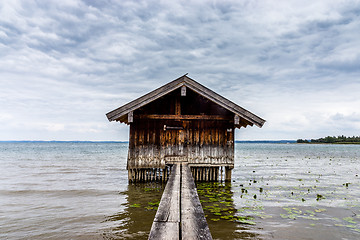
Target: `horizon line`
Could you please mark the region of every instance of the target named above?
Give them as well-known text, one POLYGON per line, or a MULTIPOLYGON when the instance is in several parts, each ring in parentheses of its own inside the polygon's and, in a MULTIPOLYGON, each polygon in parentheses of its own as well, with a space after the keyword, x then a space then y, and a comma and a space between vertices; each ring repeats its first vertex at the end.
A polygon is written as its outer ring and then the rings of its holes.
MULTIPOLYGON (((0 140, 0 142, 79 142, 99 143, 126 143, 130 142, 128 140, 124 141, 120 140, 0 140)), ((296 142, 297 140, 290 139, 286 140, 287 139, 284 139, 280 140, 236 140, 233 142, 296 142)))

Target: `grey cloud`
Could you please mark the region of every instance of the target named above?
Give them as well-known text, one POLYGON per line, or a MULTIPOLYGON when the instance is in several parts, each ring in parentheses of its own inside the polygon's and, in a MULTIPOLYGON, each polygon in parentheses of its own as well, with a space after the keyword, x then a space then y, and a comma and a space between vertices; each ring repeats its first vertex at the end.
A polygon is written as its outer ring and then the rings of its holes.
MULTIPOLYGON (((360 108, 356 93, 360 55, 358 51, 359 4, 356 0, 348 3, 307 2, 298 6, 294 2, 280 1, 277 8, 269 1, 103 1, 8 1, 0 11, 4 18, 0 19, 0 86, 2 90, 0 104, 0 115, 18 119, 21 111, 30 122, 43 121, 41 126, 56 129, 51 133, 63 138, 67 130, 70 136, 77 137, 73 130, 82 122, 94 130, 87 138, 105 138, 113 139, 119 125, 106 125, 110 129, 102 129, 98 126, 108 124, 103 114, 166 83, 188 72, 189 76, 263 117, 267 119, 269 128, 246 130, 246 137, 264 136, 277 139, 276 130, 282 137, 297 138, 299 133, 296 129, 308 128, 308 119, 299 117, 312 111, 329 117, 334 111, 347 116, 353 112, 357 114, 360 108), (345 91, 347 96, 356 106, 343 109, 336 102, 344 103, 338 91, 345 91), (288 134, 280 128, 292 122, 294 128, 287 127, 288 134), (88 119, 97 119, 90 123, 88 119)), ((322 127, 317 124, 313 131, 321 131, 322 127)), ((48 136, 45 129, 42 136, 48 136)), ((124 134, 121 140, 127 140, 124 134)))
POLYGON ((337 113, 334 115, 330 116, 330 120, 338 122, 339 121, 343 123, 344 121, 347 122, 352 123, 350 122, 355 122, 359 124, 359 128, 360 126, 360 113, 354 113, 347 115, 341 113, 337 113))

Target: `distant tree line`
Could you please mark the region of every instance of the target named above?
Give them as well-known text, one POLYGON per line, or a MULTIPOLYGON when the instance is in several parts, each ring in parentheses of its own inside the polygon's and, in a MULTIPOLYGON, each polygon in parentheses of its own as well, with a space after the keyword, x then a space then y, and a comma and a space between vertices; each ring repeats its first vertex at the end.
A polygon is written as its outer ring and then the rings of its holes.
POLYGON ((343 135, 335 137, 336 136, 328 136, 323 138, 307 140, 305 139, 299 139, 298 138, 297 143, 360 143, 360 136, 357 136, 347 137, 343 135))

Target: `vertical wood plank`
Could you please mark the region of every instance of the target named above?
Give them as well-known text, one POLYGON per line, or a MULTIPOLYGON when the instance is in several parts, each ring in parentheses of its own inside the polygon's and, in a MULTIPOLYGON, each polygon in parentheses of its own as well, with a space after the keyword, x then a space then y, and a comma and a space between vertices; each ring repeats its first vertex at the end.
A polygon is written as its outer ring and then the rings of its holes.
POLYGON ((235 115, 234 118, 234 125, 239 125, 240 121, 240 119, 239 115, 235 115))
POLYGON ((181 115, 181 103, 179 98, 176 98, 175 101, 175 115, 181 115))
POLYGON ((128 123, 133 123, 133 111, 132 111, 128 113, 128 123))

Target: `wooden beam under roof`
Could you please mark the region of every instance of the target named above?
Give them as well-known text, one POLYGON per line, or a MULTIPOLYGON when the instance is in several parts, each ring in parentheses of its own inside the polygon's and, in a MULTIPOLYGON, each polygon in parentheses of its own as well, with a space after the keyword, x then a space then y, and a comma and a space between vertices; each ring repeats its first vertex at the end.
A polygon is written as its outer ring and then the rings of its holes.
POLYGON ((169 115, 161 114, 163 115, 157 114, 145 114, 143 115, 134 115, 134 118, 137 119, 159 119, 178 120, 226 120, 228 121, 232 119, 232 117, 220 115, 169 115))

